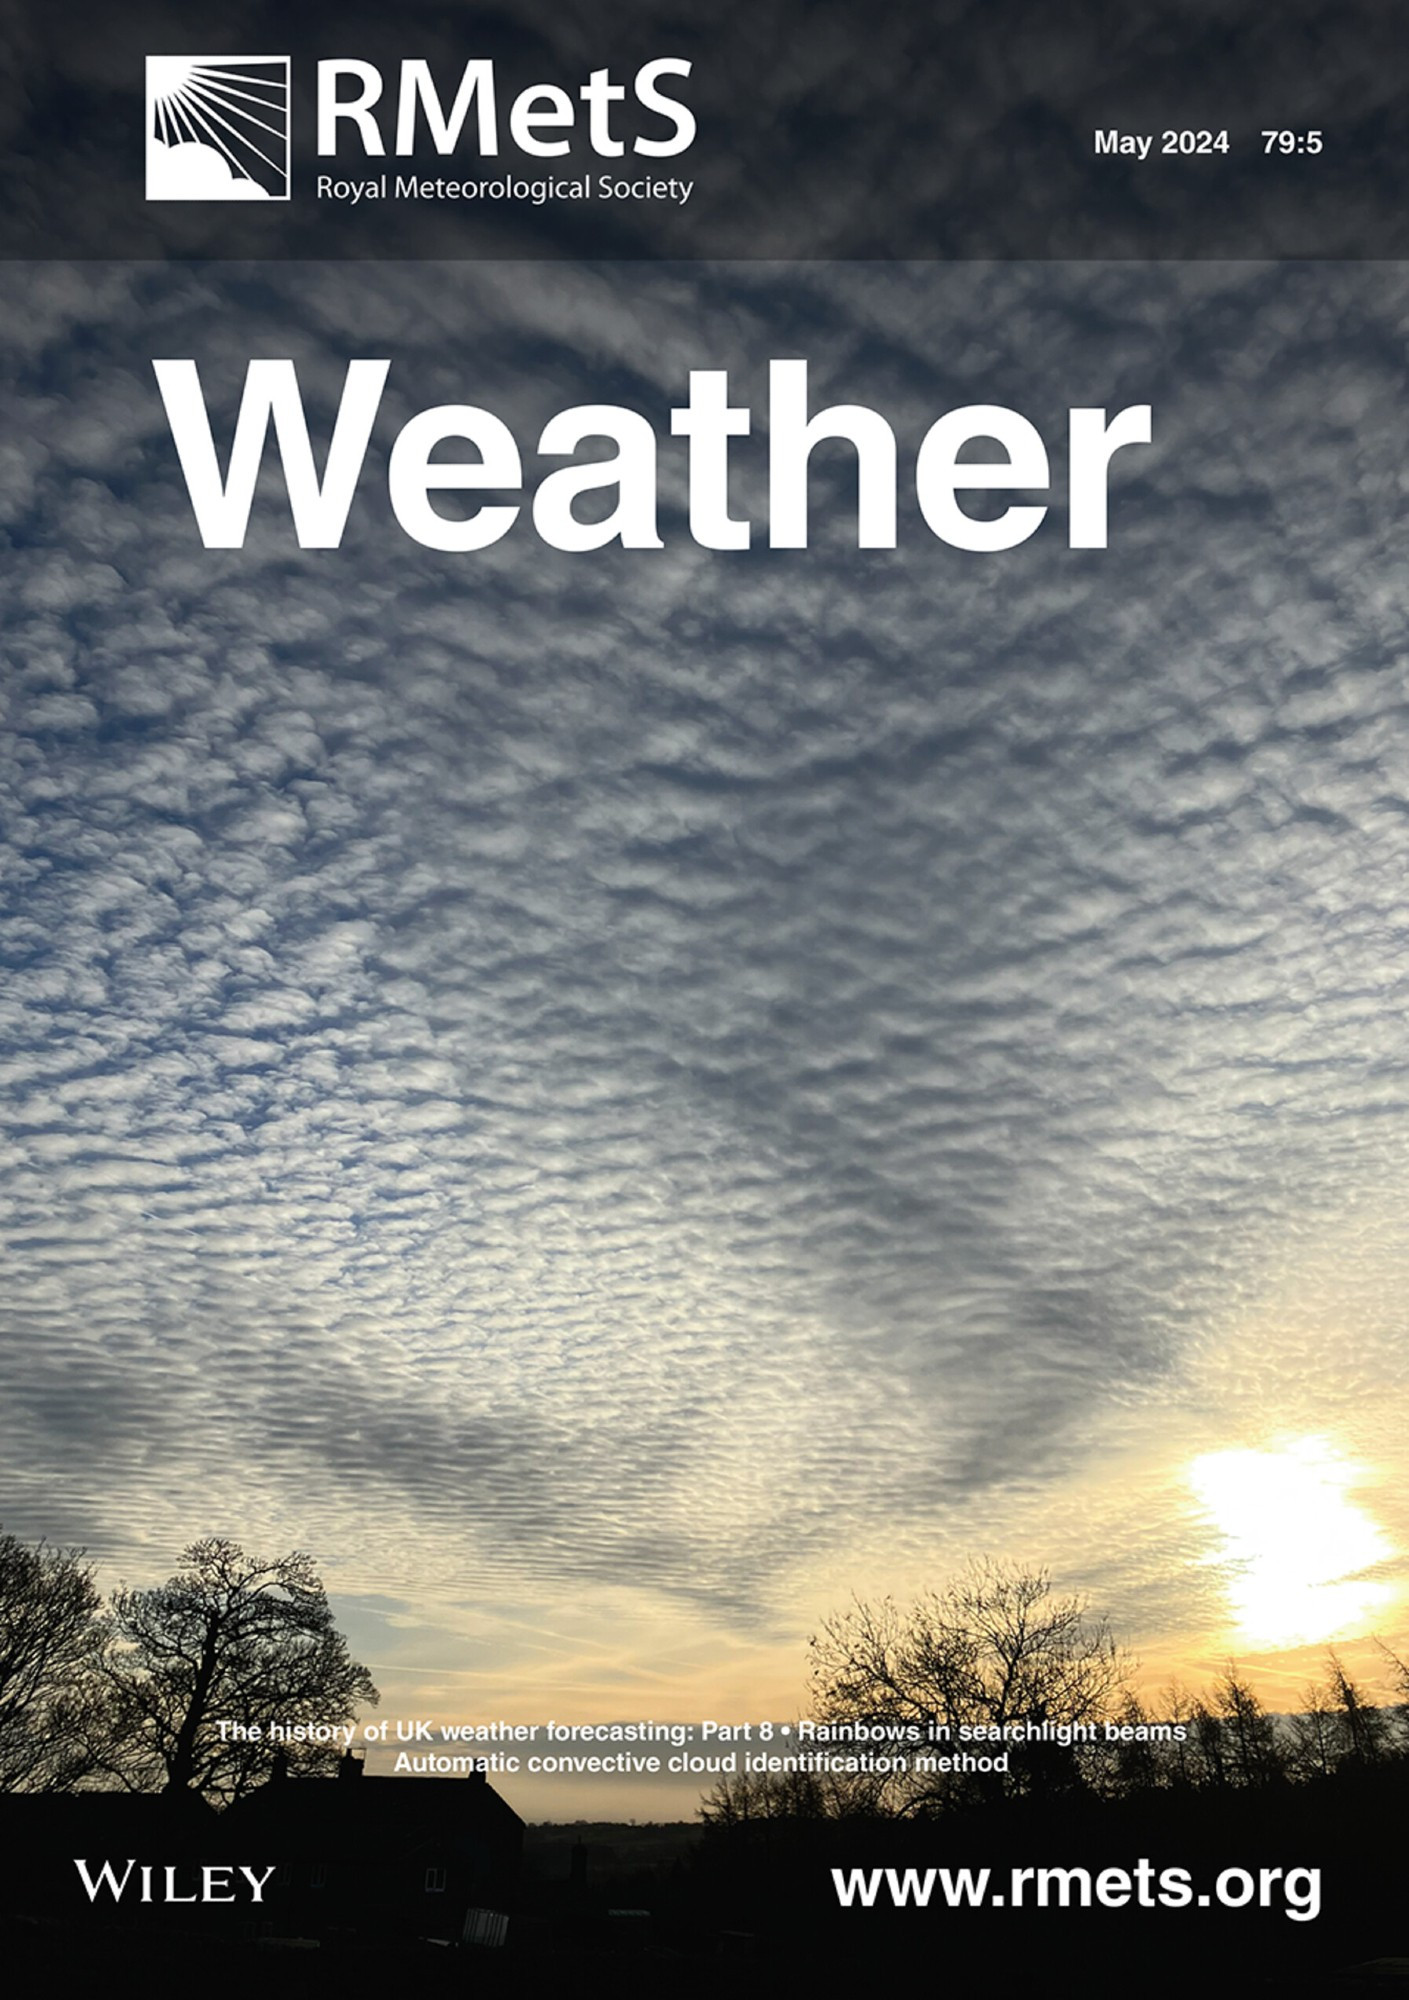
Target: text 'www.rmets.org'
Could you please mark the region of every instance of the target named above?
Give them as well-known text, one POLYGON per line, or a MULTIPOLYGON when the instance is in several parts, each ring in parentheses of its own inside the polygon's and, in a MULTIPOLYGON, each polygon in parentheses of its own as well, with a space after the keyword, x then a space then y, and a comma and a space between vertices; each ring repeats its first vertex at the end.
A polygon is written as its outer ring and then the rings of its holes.
POLYGON ((1320 1869, 1302 1866, 1222 1869, 1210 1888, 1198 1889, 1190 1871, 1177 1867, 1159 1868, 1143 1858, 1130 1868, 1114 1866, 1093 1870, 1081 1866, 1015 1867, 1005 1873, 984 1868, 831 1868, 836 1898, 843 1908, 1055 1909, 1100 1908, 1279 1910, 1292 1921, 1309 1921, 1319 1916, 1321 1899, 1320 1869))

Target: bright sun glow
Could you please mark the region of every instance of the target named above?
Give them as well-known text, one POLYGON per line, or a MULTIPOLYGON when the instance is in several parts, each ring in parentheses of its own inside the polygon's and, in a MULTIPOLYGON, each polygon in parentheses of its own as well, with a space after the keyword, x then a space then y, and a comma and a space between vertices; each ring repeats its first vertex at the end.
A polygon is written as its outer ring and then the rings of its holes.
POLYGON ((1347 1494, 1362 1478, 1364 1470, 1343 1458, 1325 1437, 1292 1440, 1272 1450, 1234 1449, 1203 1455, 1191 1464, 1188 1480, 1224 1539, 1220 1560, 1230 1568, 1227 1589, 1230 1608, 1244 1643, 1259 1649, 1323 1643, 1363 1630, 1392 1598, 1391 1586, 1360 1574, 1395 1553, 1383 1531, 1347 1494))

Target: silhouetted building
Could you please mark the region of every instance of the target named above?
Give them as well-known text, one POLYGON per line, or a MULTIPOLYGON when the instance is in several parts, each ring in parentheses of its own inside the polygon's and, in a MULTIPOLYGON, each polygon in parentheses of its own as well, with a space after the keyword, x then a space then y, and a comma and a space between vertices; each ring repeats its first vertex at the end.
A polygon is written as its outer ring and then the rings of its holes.
POLYGON ((461 1778, 383 1777, 366 1774, 361 1761, 347 1754, 335 1779, 279 1776, 233 1805, 222 1819, 235 1844, 278 1865, 267 1897, 269 1918, 277 1932, 320 1937, 358 1935, 494 1946, 504 1941, 522 1851, 523 1823, 480 1773, 461 1778))

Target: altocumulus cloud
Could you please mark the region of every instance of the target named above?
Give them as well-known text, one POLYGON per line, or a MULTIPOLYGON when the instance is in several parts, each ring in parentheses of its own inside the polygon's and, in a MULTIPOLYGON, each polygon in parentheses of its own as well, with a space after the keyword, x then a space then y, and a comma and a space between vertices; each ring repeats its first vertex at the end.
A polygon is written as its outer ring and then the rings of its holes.
MULTIPOLYGON (((942 1522, 1081 1465, 1095 1413, 1150 1405, 1234 1301, 1316 1215, 1403 1181, 1409 752, 1401 585, 1404 282, 1393 270, 869 267, 590 269, 524 266, 39 272, 5 339, 3 1084, 4 1391, 12 1416, 6 1524, 128 1554, 222 1520, 336 1551, 350 1580, 405 1576, 408 1541, 479 1589, 555 1591, 608 1582, 685 1595, 746 1622, 775 1614, 799 1563, 878 1540, 919 1561, 942 1522), (908 515, 893 555, 847 550, 855 483, 844 452, 818 454, 810 551, 708 556, 683 533, 681 460, 663 447, 663 551, 562 557, 522 531, 475 558, 430 555, 394 530, 381 477, 394 426, 430 402, 483 402, 527 438, 568 402, 626 401, 666 432, 690 367, 727 366, 761 433, 768 356, 807 354, 814 399, 879 406, 910 444, 953 403, 1011 403, 1059 440, 1068 404, 1154 404, 1156 442, 1116 476, 1109 552, 1069 552, 1058 520, 1007 557, 958 556, 908 515), (151 355, 192 354, 227 421, 250 354, 290 354, 325 424, 352 353, 394 356, 386 406, 342 551, 299 553, 270 474, 244 551, 201 549, 150 376, 151 355)), ((738 446, 735 509, 764 518, 765 441, 738 446)), ((1137 1587, 1150 1551, 1115 1540, 1107 1566, 1137 1587)))

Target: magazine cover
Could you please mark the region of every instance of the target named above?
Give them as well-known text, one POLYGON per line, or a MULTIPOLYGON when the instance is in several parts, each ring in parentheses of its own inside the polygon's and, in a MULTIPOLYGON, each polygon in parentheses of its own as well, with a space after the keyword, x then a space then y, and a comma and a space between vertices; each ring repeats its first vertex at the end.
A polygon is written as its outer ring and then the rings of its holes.
POLYGON ((924 1971, 991 1990, 1351 1992, 1409 1981, 1402 1893, 1409 1748, 1405 937, 1409 802, 1404 69, 1387 9, 1326 7, 705 5, 39 6, 6 17, 0 451, 0 1208, 5 1436, 0 1495, 0 1916, 17 1992, 181 1979, 217 1993, 850 1991, 924 1971))

